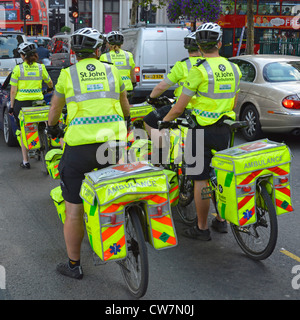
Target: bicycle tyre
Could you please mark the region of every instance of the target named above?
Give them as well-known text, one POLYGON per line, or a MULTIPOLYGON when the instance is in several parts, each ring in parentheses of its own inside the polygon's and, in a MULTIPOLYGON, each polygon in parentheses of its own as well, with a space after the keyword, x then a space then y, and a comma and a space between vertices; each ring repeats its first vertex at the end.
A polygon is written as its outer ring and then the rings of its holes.
POLYGON ((273 202, 265 186, 261 184, 260 188, 259 185, 256 190, 256 205, 257 223, 247 226, 241 227, 231 224, 231 228, 235 238, 237 242, 241 248, 245 253, 249 257, 254 260, 263 260, 267 258, 271 255, 275 248, 277 242, 278 230, 278 226, 276 212, 273 202), (269 236, 267 241, 264 246, 259 246, 262 242, 263 236, 268 235, 263 231, 268 231, 269 228, 269 236))
POLYGON ((137 211, 137 207, 133 206, 128 209, 128 213, 126 215, 125 229, 126 234, 127 248, 128 250, 126 259, 125 259, 118 263, 120 266, 123 277, 128 288, 130 292, 135 298, 139 298, 145 295, 148 287, 149 275, 149 267, 147 249, 145 241, 144 236, 143 230, 139 219, 137 211))
POLYGON ((42 172, 46 175, 48 175, 49 174, 46 163, 45 158, 45 157, 47 153, 50 149, 48 137, 46 133, 45 134, 44 129, 41 125, 41 128, 39 128, 39 137, 41 146, 40 149, 40 157, 42 164, 42 172))
POLYGON ((175 207, 178 214, 183 223, 184 223, 188 226, 192 226, 196 224, 197 220, 197 216, 196 209, 194 201, 192 201, 189 205, 185 206, 181 206, 179 202, 176 207, 175 207))
POLYGON ((197 220, 197 215, 194 201, 194 194, 193 185, 190 180, 185 178, 186 177, 181 177, 181 179, 179 179, 179 200, 177 205, 176 208, 178 214, 181 219, 186 225, 191 226, 195 224, 197 220))

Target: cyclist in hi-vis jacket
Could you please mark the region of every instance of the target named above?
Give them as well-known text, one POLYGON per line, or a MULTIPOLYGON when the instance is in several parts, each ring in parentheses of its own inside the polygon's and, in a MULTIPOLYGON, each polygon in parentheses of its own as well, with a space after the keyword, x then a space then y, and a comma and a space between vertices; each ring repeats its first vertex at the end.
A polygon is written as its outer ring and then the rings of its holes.
POLYGON ((100 50, 103 40, 101 33, 94 28, 84 28, 75 31, 71 37, 71 43, 72 49, 76 54, 78 62, 66 69, 62 69, 56 85, 54 94, 52 98, 48 121, 49 127, 48 133, 56 136, 60 134, 58 123, 60 115, 65 104, 67 104, 67 128, 64 136, 65 148, 59 166, 62 194, 66 204, 66 218, 64 226, 64 233, 69 263, 59 263, 56 270, 66 276, 81 279, 83 274, 80 262, 80 255, 81 243, 84 235, 83 212, 82 200, 79 195, 81 186, 85 173, 89 172, 96 168, 101 169, 112 163, 99 164, 97 160, 98 148, 107 141, 114 140, 126 140, 127 130, 124 118, 129 116, 129 105, 125 88, 119 72, 115 66, 99 61, 100 50))
MULTIPOLYGON (((203 172, 198 172, 193 171, 190 177, 194 182, 194 196, 198 220, 198 224, 190 229, 185 230, 184 235, 191 238, 202 240, 210 240, 211 238, 208 226, 208 215, 210 203, 209 199, 202 200, 201 195, 202 188, 206 188, 209 178, 210 164, 212 156, 211 151, 213 149, 218 151, 227 148, 230 136, 229 128, 222 122, 227 118, 235 119, 235 113, 233 110, 236 104, 236 99, 239 88, 241 73, 237 65, 234 64, 219 55, 219 50, 222 45, 222 29, 218 24, 208 22, 200 26, 196 31, 196 40, 203 54, 204 59, 199 61, 191 70, 185 82, 182 93, 174 107, 170 111, 162 120, 169 121, 173 120, 182 114, 188 104, 191 103, 192 113, 198 125, 189 132, 187 139, 192 139, 192 156, 196 157, 196 135, 197 129, 204 129, 204 167, 203 172), (196 95, 196 98, 191 99, 196 95)), ((227 222, 218 216, 212 221, 212 227, 218 231, 223 233, 227 233, 227 222)), ((196 163, 194 166, 190 165, 191 169, 195 169, 196 163)))
MULTIPOLYGON (((21 108, 27 107, 31 107, 33 102, 37 100, 43 100, 44 98, 42 91, 42 84, 43 80, 50 88, 54 87, 44 64, 36 63, 39 59, 35 45, 29 42, 24 42, 19 45, 18 50, 23 61, 23 63, 15 66, 11 75, 10 81, 11 87, 10 95, 11 103, 11 108, 9 109, 9 113, 14 115, 19 130, 20 128, 19 120, 18 118, 21 108)), ((21 147, 23 160, 20 164, 21 168, 30 169, 30 165, 28 161, 28 153, 26 147, 24 146, 22 136, 21 138, 21 147)))

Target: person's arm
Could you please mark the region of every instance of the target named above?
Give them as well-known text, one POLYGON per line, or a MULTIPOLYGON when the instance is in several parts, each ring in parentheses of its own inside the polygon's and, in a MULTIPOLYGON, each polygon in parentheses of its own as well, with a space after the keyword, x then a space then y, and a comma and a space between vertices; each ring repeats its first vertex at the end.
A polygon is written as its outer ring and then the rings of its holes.
MULTIPOLYGON (((17 93, 18 89, 17 86, 15 86, 11 85, 10 96, 11 105, 11 109, 13 109, 14 105, 15 97, 17 93)), ((12 112, 11 113, 12 115, 12 112)))
POLYGON ((51 126, 55 126, 59 121, 60 116, 62 112, 62 110, 65 104, 66 104, 65 97, 60 95, 55 92, 52 97, 51 102, 51 106, 49 111, 48 120, 48 125, 51 126))
POLYGON ((55 126, 59 121, 60 116, 62 112, 62 110, 66 103, 65 94, 66 73, 67 72, 63 69, 62 69, 57 82, 54 93, 53 93, 51 101, 51 106, 49 111, 48 120, 48 125, 51 126, 55 126))
POLYGON ((198 69, 193 67, 190 71, 186 80, 183 86, 183 90, 181 94, 176 103, 169 112, 164 118, 163 121, 171 121, 175 119, 183 113, 186 107, 189 103, 190 101, 197 91, 197 89, 202 80, 201 73, 198 69))
POLYGON ((44 82, 47 84, 48 88, 53 88, 53 83, 51 79, 45 66, 43 64, 42 66, 42 74, 44 82))
POLYGON ((127 92, 125 89, 124 91, 120 93, 120 102, 123 113, 125 118, 130 116, 130 105, 127 98, 127 92))
POLYGON ((151 98, 156 98, 158 97, 169 88, 172 86, 169 84, 164 80, 163 80, 158 84, 156 85, 152 91, 149 96, 151 98))
POLYGON ((163 121, 171 121, 175 119, 181 115, 184 111, 186 107, 192 98, 192 96, 189 96, 183 93, 182 93, 179 98, 175 105, 173 106, 169 112, 163 119, 163 121))

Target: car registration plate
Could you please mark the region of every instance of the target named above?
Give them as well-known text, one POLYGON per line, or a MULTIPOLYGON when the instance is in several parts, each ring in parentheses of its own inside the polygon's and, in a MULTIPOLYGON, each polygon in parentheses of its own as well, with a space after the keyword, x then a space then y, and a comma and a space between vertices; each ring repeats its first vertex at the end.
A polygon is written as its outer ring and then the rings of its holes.
POLYGON ((164 75, 162 74, 144 74, 144 79, 147 80, 160 80, 164 79, 164 75))

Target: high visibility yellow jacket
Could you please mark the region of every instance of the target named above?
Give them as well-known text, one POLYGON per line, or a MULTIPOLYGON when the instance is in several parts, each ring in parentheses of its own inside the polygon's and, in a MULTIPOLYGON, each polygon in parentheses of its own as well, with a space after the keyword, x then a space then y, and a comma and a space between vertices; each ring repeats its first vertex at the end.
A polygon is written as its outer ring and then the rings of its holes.
POLYGON ((121 50, 117 51, 112 50, 108 52, 101 55, 100 60, 101 61, 106 61, 114 64, 120 72, 121 76, 122 79, 125 85, 126 90, 129 91, 133 90, 133 88, 130 75, 131 70, 135 68, 135 64, 132 53, 119 49, 121 50))
POLYGON ((55 94, 59 97, 64 97, 67 105, 67 128, 64 139, 67 144, 72 146, 97 143, 114 140, 121 140, 125 139, 127 131, 125 126, 124 117, 120 103, 120 93, 126 89, 117 69, 112 65, 105 63, 93 58, 88 58, 82 60, 68 68, 62 69, 55 90, 55 94))
POLYGON ((196 57, 188 57, 179 61, 177 61, 164 81, 168 84, 172 86, 178 83, 178 87, 174 90, 174 95, 177 99, 180 95, 185 81, 191 68, 197 63, 199 59, 203 59, 203 57, 198 56, 196 57))
POLYGON ((242 75, 238 66, 222 57, 211 57, 201 61, 198 65, 192 68, 185 82, 182 92, 187 95, 192 96, 196 94, 196 99, 191 99, 191 104, 193 109, 192 114, 196 115, 197 122, 202 126, 212 125, 225 115, 235 120, 235 113, 233 110, 236 93, 239 91, 239 87, 240 79, 242 75))
POLYGON ((42 88, 42 84, 43 80, 48 84, 51 80, 47 71, 44 64, 39 64, 35 62, 31 65, 24 61, 23 63, 15 66, 11 75, 10 84, 13 86, 17 86, 18 90, 15 99, 20 101, 29 100, 43 100, 42 88))

